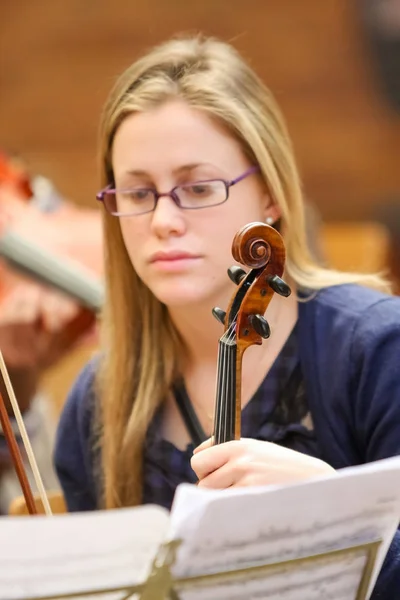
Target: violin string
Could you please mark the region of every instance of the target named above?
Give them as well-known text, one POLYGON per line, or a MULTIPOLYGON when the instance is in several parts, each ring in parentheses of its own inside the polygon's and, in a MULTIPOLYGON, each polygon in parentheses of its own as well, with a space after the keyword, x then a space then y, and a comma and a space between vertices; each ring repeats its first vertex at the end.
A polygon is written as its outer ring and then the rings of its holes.
POLYGON ((218 440, 219 438, 221 441, 222 433, 225 429, 224 427, 224 423, 226 411, 226 387, 227 361, 227 350, 226 341, 227 335, 231 326, 224 334, 222 339, 223 341, 222 352, 221 375, 220 380, 219 395, 220 401, 218 407, 219 411, 218 416, 218 440))
POLYGON ((212 442, 215 443, 215 440, 219 434, 218 429, 218 417, 219 419, 218 410, 218 386, 219 382, 220 368, 222 361, 222 350, 223 346, 219 341, 218 345, 217 368, 216 376, 215 389, 215 398, 216 398, 214 410, 214 420, 212 430, 213 430, 212 435, 212 442))
POLYGON ((219 396, 222 400, 222 408, 219 402, 219 412, 216 421, 217 432, 216 433, 217 437, 220 438, 222 431, 226 431, 229 415, 227 403, 227 396, 228 388, 227 383, 229 380, 229 360, 227 356, 229 345, 232 341, 234 339, 237 314, 236 314, 229 327, 222 337, 223 343, 221 360, 218 364, 221 371, 221 376, 217 379, 221 382, 221 386, 219 390, 219 396))
MULTIPOLYGON (((223 398, 221 418, 221 427, 222 431, 221 435, 226 431, 227 425, 228 407, 227 403, 228 385, 227 385, 229 374, 229 347, 227 344, 225 347, 225 361, 224 366, 223 389, 223 398)), ((224 441, 225 441, 226 434, 225 432, 224 441)))
POLYGON ((226 346, 224 343, 222 346, 222 352, 220 368, 220 372, 218 392, 218 396, 220 401, 218 403, 218 409, 217 432, 217 439, 221 440, 221 437, 223 429, 223 418, 225 399, 225 384, 226 362, 226 346))
POLYGON ((218 409, 217 432, 217 439, 221 440, 222 430, 222 425, 223 427, 222 420, 223 406, 224 390, 224 386, 226 358, 226 347, 224 343, 222 346, 221 358, 222 358, 220 367, 221 369, 218 386, 218 395, 220 400, 221 400, 218 404, 218 409))
POLYGON ((226 354, 225 349, 226 348, 225 341, 226 332, 225 331, 221 338, 219 345, 217 368, 216 393, 215 419, 214 428, 214 435, 216 439, 220 440, 222 423, 222 418, 221 414, 222 412, 221 399, 223 398, 224 390, 224 377, 226 357, 225 354, 226 354))
POLYGON ((220 441, 223 437, 224 427, 224 419, 226 403, 226 382, 227 360, 227 348, 224 344, 223 366, 222 379, 221 390, 220 392, 222 400, 220 404, 220 433, 219 431, 220 441))
POLYGON ((33 475, 46 516, 52 516, 52 512, 40 473, 26 429, 15 395, 3 357, 1 350, 0 351, 0 369, 4 377, 4 381, 9 397, 23 443, 33 475))
MULTIPOLYGON (((229 421, 230 423, 235 413, 236 405, 236 393, 235 396, 235 403, 233 409, 233 416, 232 413, 232 407, 231 403, 226 402, 225 415, 226 413, 225 426, 225 432, 229 421)), ((236 333, 237 318, 237 314, 236 314, 231 325, 231 329, 229 337, 230 344, 234 340, 236 333)), ((234 387, 236 387, 236 382, 234 382, 234 387)), ((229 377, 228 381, 230 382, 231 378, 229 377)), ((229 364, 226 368, 229 369, 229 364)), ((231 346, 228 347, 231 348, 231 346)), ((228 374, 231 375, 231 373, 228 374)), ((231 392, 232 395, 232 389, 231 392)), ((228 394, 228 389, 227 392, 228 394)))

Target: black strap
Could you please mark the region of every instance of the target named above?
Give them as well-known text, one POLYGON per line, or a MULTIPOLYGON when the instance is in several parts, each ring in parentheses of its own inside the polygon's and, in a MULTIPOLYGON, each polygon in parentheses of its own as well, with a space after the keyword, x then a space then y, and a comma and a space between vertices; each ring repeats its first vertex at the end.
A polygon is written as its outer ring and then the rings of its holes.
POLYGON ((174 388, 174 393, 178 408, 183 419, 186 427, 194 445, 196 447, 208 438, 207 437, 198 419, 183 383, 182 383, 174 388))

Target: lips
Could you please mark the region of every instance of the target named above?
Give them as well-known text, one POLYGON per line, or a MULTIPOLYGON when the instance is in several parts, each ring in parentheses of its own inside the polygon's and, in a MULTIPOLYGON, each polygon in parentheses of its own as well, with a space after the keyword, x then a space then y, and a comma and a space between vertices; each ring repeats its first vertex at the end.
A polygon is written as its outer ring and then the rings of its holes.
POLYGON ((188 259, 192 259, 199 258, 199 256, 182 251, 175 250, 177 251, 158 252, 151 256, 150 261, 151 263, 158 262, 170 262, 188 259))

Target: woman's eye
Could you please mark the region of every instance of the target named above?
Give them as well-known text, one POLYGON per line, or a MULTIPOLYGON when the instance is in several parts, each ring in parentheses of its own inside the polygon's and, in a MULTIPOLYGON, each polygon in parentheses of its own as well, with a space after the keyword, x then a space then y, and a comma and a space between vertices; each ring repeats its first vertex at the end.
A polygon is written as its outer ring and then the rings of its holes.
POLYGON ((152 192, 149 190, 142 189, 140 190, 134 190, 126 191, 124 195, 132 201, 139 202, 147 199, 151 196, 152 192))
POLYGON ((185 189, 190 193, 197 196, 206 195, 212 192, 213 188, 214 187, 210 184, 204 184, 200 183, 198 184, 194 184, 190 186, 189 186, 185 189))

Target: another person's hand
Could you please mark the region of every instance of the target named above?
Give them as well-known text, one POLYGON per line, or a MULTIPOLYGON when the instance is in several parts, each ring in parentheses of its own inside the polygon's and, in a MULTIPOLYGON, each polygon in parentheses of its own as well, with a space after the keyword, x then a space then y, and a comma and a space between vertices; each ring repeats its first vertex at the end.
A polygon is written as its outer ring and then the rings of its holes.
POLYGON ((255 486, 292 483, 318 476, 336 473, 333 468, 323 461, 269 442, 250 439, 243 439, 212 446, 212 440, 208 440, 195 449, 194 454, 191 460, 191 465, 199 480, 198 486, 205 488, 222 489, 232 487, 255 486))
POLYGON ((57 347, 57 333, 63 328, 77 315, 79 308, 74 302, 55 292, 46 289, 34 284, 25 283, 16 287, 4 300, 0 306, 0 348, 7 366, 11 369, 37 369, 41 371, 58 361, 62 355, 63 349, 57 347))
MULTIPOLYGON (((3 355, 17 399, 22 410, 27 410, 33 397, 37 390, 39 379, 44 370, 52 366, 62 358, 72 347, 66 345, 61 332, 77 315, 80 309, 76 303, 60 294, 33 283, 24 282, 15 287, 3 300, 0 306, 0 349, 3 355)), ((88 338, 90 334, 86 332, 78 342, 88 338)))

